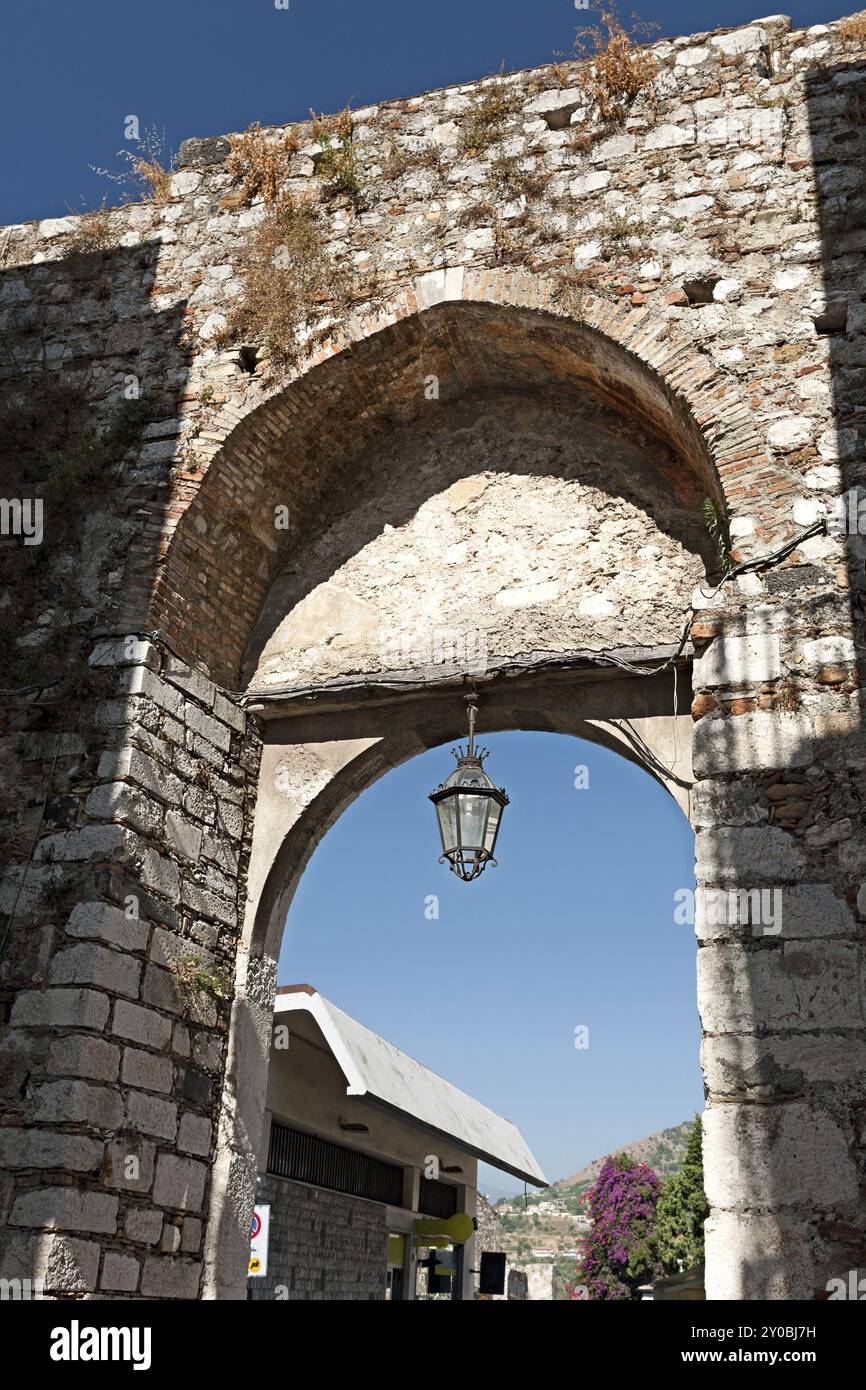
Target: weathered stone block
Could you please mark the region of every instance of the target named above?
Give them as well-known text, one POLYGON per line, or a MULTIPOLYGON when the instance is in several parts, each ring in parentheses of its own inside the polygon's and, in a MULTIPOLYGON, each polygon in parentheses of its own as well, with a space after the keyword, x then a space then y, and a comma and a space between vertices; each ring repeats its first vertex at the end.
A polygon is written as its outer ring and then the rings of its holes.
POLYGON ((112 993, 127 995, 132 998, 137 998, 142 967, 141 963, 123 952, 88 943, 69 947, 58 953, 52 961, 49 976, 49 983, 53 985, 79 984, 86 985, 95 985, 112 993))
POLYGON ((109 1130, 117 1128, 122 1118, 123 1107, 120 1095, 108 1087, 89 1084, 83 1081, 61 1080, 40 1084, 35 1094, 35 1107, 33 1117, 36 1121, 53 1122, 82 1122, 109 1130))
POLYGON ((177 1106, 172 1102, 141 1091, 130 1091, 127 1096, 126 1105, 125 1125, 132 1129, 166 1139, 174 1140, 177 1130, 177 1106))
POLYGON ((127 1193, 144 1194, 150 1191, 153 1183, 155 1155, 155 1144, 136 1135, 128 1135, 112 1141, 107 1147, 101 1181, 107 1186, 127 1193))
POLYGON ((703 1116, 705 1193, 714 1208, 750 1209, 808 1204, 819 1189, 827 1207, 856 1201, 859 1187, 857 1169, 849 1151, 846 1137, 827 1112, 803 1102, 766 1106, 728 1104, 709 1108, 703 1116))
POLYGON ((168 858, 152 849, 147 849, 142 858, 140 874, 141 882, 144 886, 166 896, 171 902, 176 903, 179 899, 181 891, 181 881, 177 866, 168 858))
POLYGON ((141 789, 124 782, 112 782, 99 785, 90 793, 85 804, 86 814, 98 820, 114 820, 122 822, 145 837, 156 838, 160 834, 164 813, 162 805, 141 789))
POLYGON ((779 638, 774 632, 743 637, 738 636, 718 637, 712 642, 704 655, 693 662, 693 683, 696 690, 708 687, 766 682, 777 679, 781 673, 779 638))
POLYGON ((65 1169, 75 1172, 93 1172, 101 1166, 104 1145, 100 1142, 83 1135, 61 1133, 40 1129, 7 1128, 0 1128, 0 1167, 17 1168, 65 1169))
POLYGON ((137 1288, 140 1270, 139 1260, 130 1256, 111 1251, 105 1255, 100 1283, 100 1287, 106 1291, 127 1292, 134 1292, 137 1288))
POLYGON ((840 937, 854 938, 857 930, 853 915, 845 902, 836 897, 829 885, 791 884, 762 889, 697 889, 695 933, 700 941, 710 941, 730 937, 732 926, 746 926, 752 936, 759 938, 769 936, 785 939, 840 937))
POLYGON ((122 1072, 122 1081, 139 1089, 166 1092, 170 1092, 172 1087, 174 1066, 170 1058, 135 1049, 125 1048, 123 1053, 122 1072))
POLYGON ((697 778, 744 771, 779 769, 810 766, 814 757, 814 746, 810 722, 801 716, 779 712, 759 711, 726 718, 703 718, 696 724, 693 754, 693 766, 697 778))
POLYGON ((152 1010, 120 1000, 115 1004, 111 1027, 111 1031, 116 1034, 155 1049, 160 1049, 166 1046, 171 1034, 172 1024, 170 1020, 152 1010))
POLYGON ((711 833, 701 830, 696 839, 696 878, 700 886, 746 888, 766 885, 771 887, 794 882, 806 875, 807 865, 802 850, 789 834, 775 826, 763 825, 756 827, 718 828, 711 833))
POLYGON ((104 1081, 115 1081, 118 1076, 120 1061, 120 1048, 100 1038, 84 1035, 70 1035, 64 1034, 52 1042, 45 1071, 50 1074, 104 1081))
POLYGON ((145 1259, 141 1285, 141 1292, 145 1297, 191 1299, 197 1298, 201 1273, 201 1265, 199 1261, 176 1256, 156 1256, 145 1259))
POLYGON ((203 1203, 205 1182, 208 1170, 206 1166, 198 1161, 163 1153, 158 1157, 156 1178, 154 1186, 154 1201, 162 1206, 182 1210, 200 1211, 203 1203))
POLYGON ((107 997, 92 990, 76 989, 51 989, 44 991, 31 991, 20 993, 14 1001, 10 1022, 13 1026, 26 1027, 79 1027, 102 1031, 108 1018, 110 1005, 107 997))
POLYGON ((813 1088, 848 1078, 853 1083, 866 1072, 866 1039, 855 1039, 846 1034, 798 1034, 793 1036, 758 1038, 741 1035, 706 1036, 702 1042, 701 1057, 705 1080, 711 1097, 772 1101, 782 1097, 800 1099, 813 1088))
POLYGON ((206 1156, 210 1153, 211 1135, 211 1121, 205 1117, 186 1113, 181 1118, 178 1139, 178 1149, 187 1152, 206 1156))
POLYGON ((142 1244, 153 1245, 159 1241, 163 1223, 163 1212, 154 1208, 134 1207, 127 1214, 125 1221, 125 1233, 131 1241, 142 1244))
POLYGON ((74 907, 66 924, 66 933, 71 936, 97 938, 132 952, 142 951, 146 946, 149 933, 149 924, 136 918, 129 918, 123 910, 103 902, 79 903, 74 907))
POLYGON ((50 1187, 26 1191, 15 1200, 10 1220, 13 1225, 45 1228, 50 1230, 60 1228, 71 1230, 114 1234, 117 1224, 118 1198, 96 1192, 82 1191, 69 1187, 50 1187))
POLYGON ((183 1000, 179 990, 176 976, 169 972, 149 964, 146 968, 144 983, 142 989, 142 1000, 161 1009, 177 1013, 183 1011, 183 1000))
POLYGON ((766 1215, 751 1212, 717 1211, 705 1222, 706 1294, 708 1300, 812 1300, 814 1296, 810 1231, 806 1222, 793 1217, 766 1215))
POLYGON ((176 811, 169 811, 166 816, 166 834, 169 846, 181 857, 194 863, 198 861, 202 846, 203 830, 176 811))
POLYGON ((706 945, 698 953, 698 998, 703 1027, 707 1032, 750 1033, 762 1028, 809 1032, 816 1029, 863 1028, 865 1019, 863 957, 859 946, 837 941, 808 941, 749 950, 739 945, 706 945))

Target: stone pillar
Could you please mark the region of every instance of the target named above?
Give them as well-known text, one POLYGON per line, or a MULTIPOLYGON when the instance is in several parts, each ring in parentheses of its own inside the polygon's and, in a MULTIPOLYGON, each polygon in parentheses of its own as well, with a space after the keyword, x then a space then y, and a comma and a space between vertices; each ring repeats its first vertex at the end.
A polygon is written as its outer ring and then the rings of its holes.
POLYGON ((866 1255, 863 1175, 866 1099, 864 896, 857 891, 864 864, 861 800, 866 748, 860 725, 854 652, 843 606, 837 621, 844 635, 815 641, 811 604, 789 602, 734 611, 708 610, 694 623, 695 642, 710 643, 694 668, 696 726, 694 820, 697 836, 697 900, 698 972, 707 1108, 704 1117, 704 1164, 711 1216, 705 1227, 708 1299, 813 1299, 866 1255))
POLYGON ((37 751, 48 794, 30 865, 9 871, 4 906, 15 906, 4 973, 9 1024, 3 1044, 0 1164, 4 1171, 2 1277, 36 1277, 46 1293, 195 1298, 199 1291, 215 1141, 215 1119, 224 1071, 228 1015, 247 858, 247 830, 255 792, 259 747, 253 721, 213 683, 150 642, 129 638, 98 641, 90 653, 85 696, 64 712, 75 733, 58 731, 55 754, 48 736, 17 735, 23 760, 37 751))

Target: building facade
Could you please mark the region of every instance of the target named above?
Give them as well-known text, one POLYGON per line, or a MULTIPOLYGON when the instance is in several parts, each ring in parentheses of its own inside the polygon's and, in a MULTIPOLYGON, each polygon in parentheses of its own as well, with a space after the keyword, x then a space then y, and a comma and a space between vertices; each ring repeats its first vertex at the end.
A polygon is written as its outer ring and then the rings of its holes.
POLYGON ((477 1285, 477 1167, 479 1158, 536 1185, 545 1186, 544 1177, 515 1127, 341 1011, 309 986, 293 986, 277 992, 267 1094, 267 1106, 257 1188, 257 1203, 269 1207, 269 1236, 266 1273, 249 1277, 251 1299, 312 1300, 411 1300, 437 1288, 442 1296, 471 1300, 477 1285), (451 1238, 447 1225, 457 1216, 468 1218, 459 1240, 451 1238), (430 1279, 447 1261, 454 1274, 430 1279), (443 1232, 440 1246, 429 1245, 438 1229, 443 1232))

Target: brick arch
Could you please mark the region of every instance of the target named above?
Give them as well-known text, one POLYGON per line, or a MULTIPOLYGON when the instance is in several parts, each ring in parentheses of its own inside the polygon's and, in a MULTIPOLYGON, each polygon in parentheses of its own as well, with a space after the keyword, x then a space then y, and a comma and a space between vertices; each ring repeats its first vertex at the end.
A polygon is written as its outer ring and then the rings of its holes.
POLYGON ((455 269, 427 273, 401 289, 374 315, 350 317, 334 336, 280 382, 257 383, 222 410, 209 431, 211 459, 198 491, 179 519, 167 521, 168 544, 151 600, 150 625, 164 631, 180 651, 228 687, 236 687, 245 644, 283 554, 369 443, 397 424, 412 419, 423 403, 422 379, 436 374, 444 401, 475 385, 552 385, 590 392, 627 416, 667 460, 675 481, 688 473, 732 515, 768 481, 771 465, 749 408, 734 383, 680 335, 661 311, 587 297, 577 310, 564 308, 556 279, 521 271, 455 269), (289 530, 274 529, 274 507, 288 507, 289 530))

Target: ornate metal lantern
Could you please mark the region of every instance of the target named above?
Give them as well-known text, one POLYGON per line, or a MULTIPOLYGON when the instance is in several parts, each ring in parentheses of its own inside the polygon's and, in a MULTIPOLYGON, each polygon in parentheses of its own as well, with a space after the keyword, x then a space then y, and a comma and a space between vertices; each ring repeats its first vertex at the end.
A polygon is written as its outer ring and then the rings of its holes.
POLYGON ((452 752, 457 761, 457 768, 429 797, 435 806, 443 849, 439 862, 447 860, 452 871, 465 881, 471 881, 480 875, 488 864, 497 865, 493 856, 503 809, 510 801, 504 789, 496 788, 483 768, 483 760, 489 755, 487 750, 475 748, 474 738, 478 699, 474 694, 466 699, 469 722, 469 739, 465 750, 458 746, 452 752))

